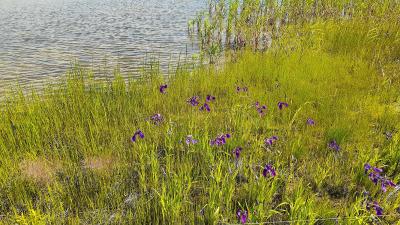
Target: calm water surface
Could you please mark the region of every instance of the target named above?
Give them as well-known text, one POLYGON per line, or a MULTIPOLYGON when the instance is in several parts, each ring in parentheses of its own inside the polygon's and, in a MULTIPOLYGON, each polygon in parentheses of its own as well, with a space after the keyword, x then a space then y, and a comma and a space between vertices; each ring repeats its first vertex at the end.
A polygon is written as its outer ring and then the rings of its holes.
POLYGON ((156 55, 159 59, 163 70, 175 65, 180 55, 192 54, 197 50, 187 36, 187 21, 207 5, 205 0, 0 0, 0 90, 18 81, 25 88, 40 86, 44 81, 64 75, 67 69, 71 67, 71 62, 78 61, 93 68, 100 77, 111 73, 113 68, 119 66, 124 73, 136 73, 148 54, 156 55))

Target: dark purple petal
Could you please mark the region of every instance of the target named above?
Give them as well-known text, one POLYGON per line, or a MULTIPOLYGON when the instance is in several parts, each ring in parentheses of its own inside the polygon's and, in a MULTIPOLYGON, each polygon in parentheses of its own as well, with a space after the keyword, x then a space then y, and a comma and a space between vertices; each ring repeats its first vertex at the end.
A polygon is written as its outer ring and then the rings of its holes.
POLYGON ((200 107, 201 112, 202 111, 206 110, 206 111, 210 112, 210 108, 208 104, 206 103, 204 103, 204 105, 200 107))
POLYGON ((393 181, 389 180, 386 180, 386 184, 392 187, 395 187, 396 185, 393 181))
POLYGON ((269 146, 273 145, 276 140, 278 140, 278 137, 277 136, 273 136, 264 140, 265 144, 265 145, 269 146))
POLYGON ((283 108, 283 107, 287 107, 290 105, 288 103, 284 102, 278 102, 278 107, 281 111, 283 108))
POLYGON ((240 154, 242 150, 242 147, 236 147, 233 152, 237 160, 240 156, 240 154))
POLYGON ((214 101, 216 99, 215 96, 209 95, 207 95, 206 100, 206 102, 214 101))
POLYGON ((373 167, 373 170, 377 173, 381 173, 384 171, 382 169, 375 167, 373 167))
POLYGON ((266 177, 269 175, 272 177, 275 177, 276 176, 276 172, 272 165, 270 164, 268 164, 264 167, 263 172, 263 176, 266 177))
POLYGON ((371 165, 368 163, 367 162, 364 166, 365 174, 367 174, 367 172, 371 169, 371 165))
POLYGON ((379 206, 380 205, 376 202, 374 202, 372 207, 375 209, 377 217, 378 216, 382 216, 383 214, 383 208, 379 206))
POLYGON ((328 147, 334 150, 339 151, 340 150, 340 146, 337 144, 336 140, 332 140, 328 145, 328 147))
POLYGON ((151 121, 156 125, 158 125, 163 122, 164 119, 162 115, 158 113, 150 117, 151 121))
POLYGON ((238 219, 240 223, 245 224, 247 221, 248 214, 247 211, 243 210, 242 212, 242 210, 238 210, 238 212, 236 214, 238 219))
POLYGON ((161 85, 159 89, 162 94, 166 93, 166 90, 168 86, 166 83, 165 85, 161 85))
POLYGON ((187 100, 187 103, 192 105, 193 106, 197 106, 199 103, 199 96, 194 96, 190 98, 187 100))
POLYGON ((198 140, 195 140, 192 135, 187 135, 186 140, 185 141, 187 145, 194 144, 198 143, 198 140))
POLYGON ((387 191, 385 182, 382 181, 381 184, 381 189, 384 193, 385 192, 387 191))
POLYGON ((315 121, 313 119, 309 118, 307 120, 307 125, 313 126, 314 124, 315 126, 315 121))
POLYGON ((142 140, 144 138, 144 134, 139 128, 134 134, 131 139, 132 142, 136 142, 137 138, 138 135, 142 140))

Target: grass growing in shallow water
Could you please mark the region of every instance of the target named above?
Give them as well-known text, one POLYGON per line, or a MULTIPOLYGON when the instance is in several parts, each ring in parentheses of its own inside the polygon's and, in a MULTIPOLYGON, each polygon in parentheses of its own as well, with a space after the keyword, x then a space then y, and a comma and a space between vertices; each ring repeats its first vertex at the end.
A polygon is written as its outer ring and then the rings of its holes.
MULTIPOLYGON (((262 54, 244 53, 235 62, 227 63, 221 68, 207 67, 188 72, 180 71, 166 82, 159 74, 151 73, 145 79, 124 81, 119 73, 112 82, 94 81, 90 71, 79 68, 72 70, 62 84, 48 88, 43 95, 16 95, 4 103, 0 117, 0 190, 0 211, 3 223, 38 224, 205 224, 300 220, 296 224, 317 223, 318 219, 337 217, 340 224, 363 224, 375 221, 384 224, 393 224, 400 219, 396 211, 400 205, 400 197, 388 181, 399 181, 400 116, 398 73, 398 41, 394 35, 390 48, 378 39, 373 42, 361 39, 350 42, 360 35, 367 38, 368 32, 343 33, 341 29, 361 26, 359 22, 338 25, 325 23, 316 28, 320 32, 303 39, 297 39, 262 54), (367 170, 363 167, 367 162, 372 166, 367 170), (369 52, 380 52, 379 56, 369 52)), ((322 224, 335 224, 336 220, 325 220, 322 224)))

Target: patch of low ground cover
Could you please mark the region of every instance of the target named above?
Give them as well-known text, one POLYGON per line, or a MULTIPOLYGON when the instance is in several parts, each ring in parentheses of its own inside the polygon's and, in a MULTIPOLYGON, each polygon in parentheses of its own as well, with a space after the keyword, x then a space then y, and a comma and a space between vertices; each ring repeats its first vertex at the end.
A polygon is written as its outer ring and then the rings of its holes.
MULTIPOLYGON (((73 68, 62 83, 48 87, 43 94, 24 95, 15 91, 3 102, 0 117, 0 205, 1 221, 5 223, 36 224, 198 224, 288 221, 298 224, 358 224, 373 223, 392 224, 399 220, 400 197, 393 186, 399 181, 400 114, 398 72, 399 43, 396 27, 388 25, 386 38, 369 39, 369 22, 351 20, 342 22, 324 21, 303 29, 288 31, 278 44, 264 53, 242 52, 235 62, 228 62, 220 67, 209 66, 189 71, 180 70, 167 80, 155 71, 148 71, 142 79, 130 79, 127 83, 117 71, 112 81, 96 81, 90 71, 80 67, 73 68)), ((375 25, 381 29, 386 26, 375 25)))

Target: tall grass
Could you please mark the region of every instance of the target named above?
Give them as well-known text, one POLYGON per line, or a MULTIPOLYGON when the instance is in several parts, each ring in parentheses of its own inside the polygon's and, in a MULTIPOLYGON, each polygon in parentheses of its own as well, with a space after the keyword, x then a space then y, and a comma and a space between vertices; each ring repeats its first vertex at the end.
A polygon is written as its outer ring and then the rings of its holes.
MULTIPOLYGON (((276 43, 286 40, 286 35, 290 34, 302 38, 304 26, 317 25, 323 22, 329 21, 339 24, 344 22, 353 21, 364 26, 362 30, 351 30, 350 32, 368 31, 370 39, 381 38, 385 38, 388 36, 396 35, 398 40, 398 32, 396 28, 394 33, 385 33, 400 26, 400 2, 396 0, 385 0, 381 1, 369 0, 339 0, 331 1, 309 0, 209 0, 209 9, 199 13, 194 19, 189 21, 188 26, 188 31, 190 35, 196 36, 203 54, 203 58, 208 59, 210 63, 216 62, 219 57, 226 54, 227 52, 231 53, 241 49, 250 49, 254 51, 264 51, 272 47, 276 43), (393 29, 386 29, 389 27, 393 29)), ((332 42, 336 44, 343 44, 340 42, 332 42)), ((389 47, 388 43, 385 47, 389 47)))
POLYGON ((276 46, 263 53, 246 50, 239 53, 236 59, 218 67, 212 65, 192 70, 178 70, 175 75, 166 79, 156 70, 145 71, 143 78, 124 80, 117 70, 112 81, 96 81, 91 71, 78 66, 70 71, 60 84, 48 86, 42 94, 22 94, 22 90, 11 92, 1 105, 0 126, 0 221, 6 224, 207 224, 238 223, 237 211, 248 211, 248 222, 292 221, 291 224, 395 224, 399 219, 400 196, 391 186, 384 192, 370 180, 364 169, 365 162, 383 169, 382 175, 395 182, 399 181, 400 140, 399 31, 392 21, 365 21, 361 19, 346 21, 321 20, 303 24, 301 29, 288 27, 276 46), (224 146, 211 146, 209 142, 219 135, 227 133, 231 135, 224 146), (375 201, 382 207, 384 216, 377 216, 374 209, 367 210, 367 203, 375 201), (216 96, 216 100, 209 102, 210 112, 198 110, 208 95, 216 96), (263 176, 263 169, 266 164, 273 165, 277 176, 263 176), (200 104, 194 107, 186 102, 189 97, 200 95, 200 104), (164 117, 163 122, 157 125, 149 118, 158 113, 164 117), (139 128, 145 137, 132 142, 131 138, 139 128), (257 101, 268 108, 261 116, 255 106, 257 101), (184 140, 191 134, 199 143, 187 145, 184 140), (264 140, 273 136, 279 137, 272 145, 266 145, 264 140), (243 148, 238 159, 232 151, 239 146, 243 148), (338 151, 328 146, 333 140, 341 147, 338 151), (167 83, 166 94, 160 93, 160 86, 167 83), (278 102, 286 102, 290 106, 279 109, 278 102), (315 121, 314 125, 307 123, 308 119, 315 121))

